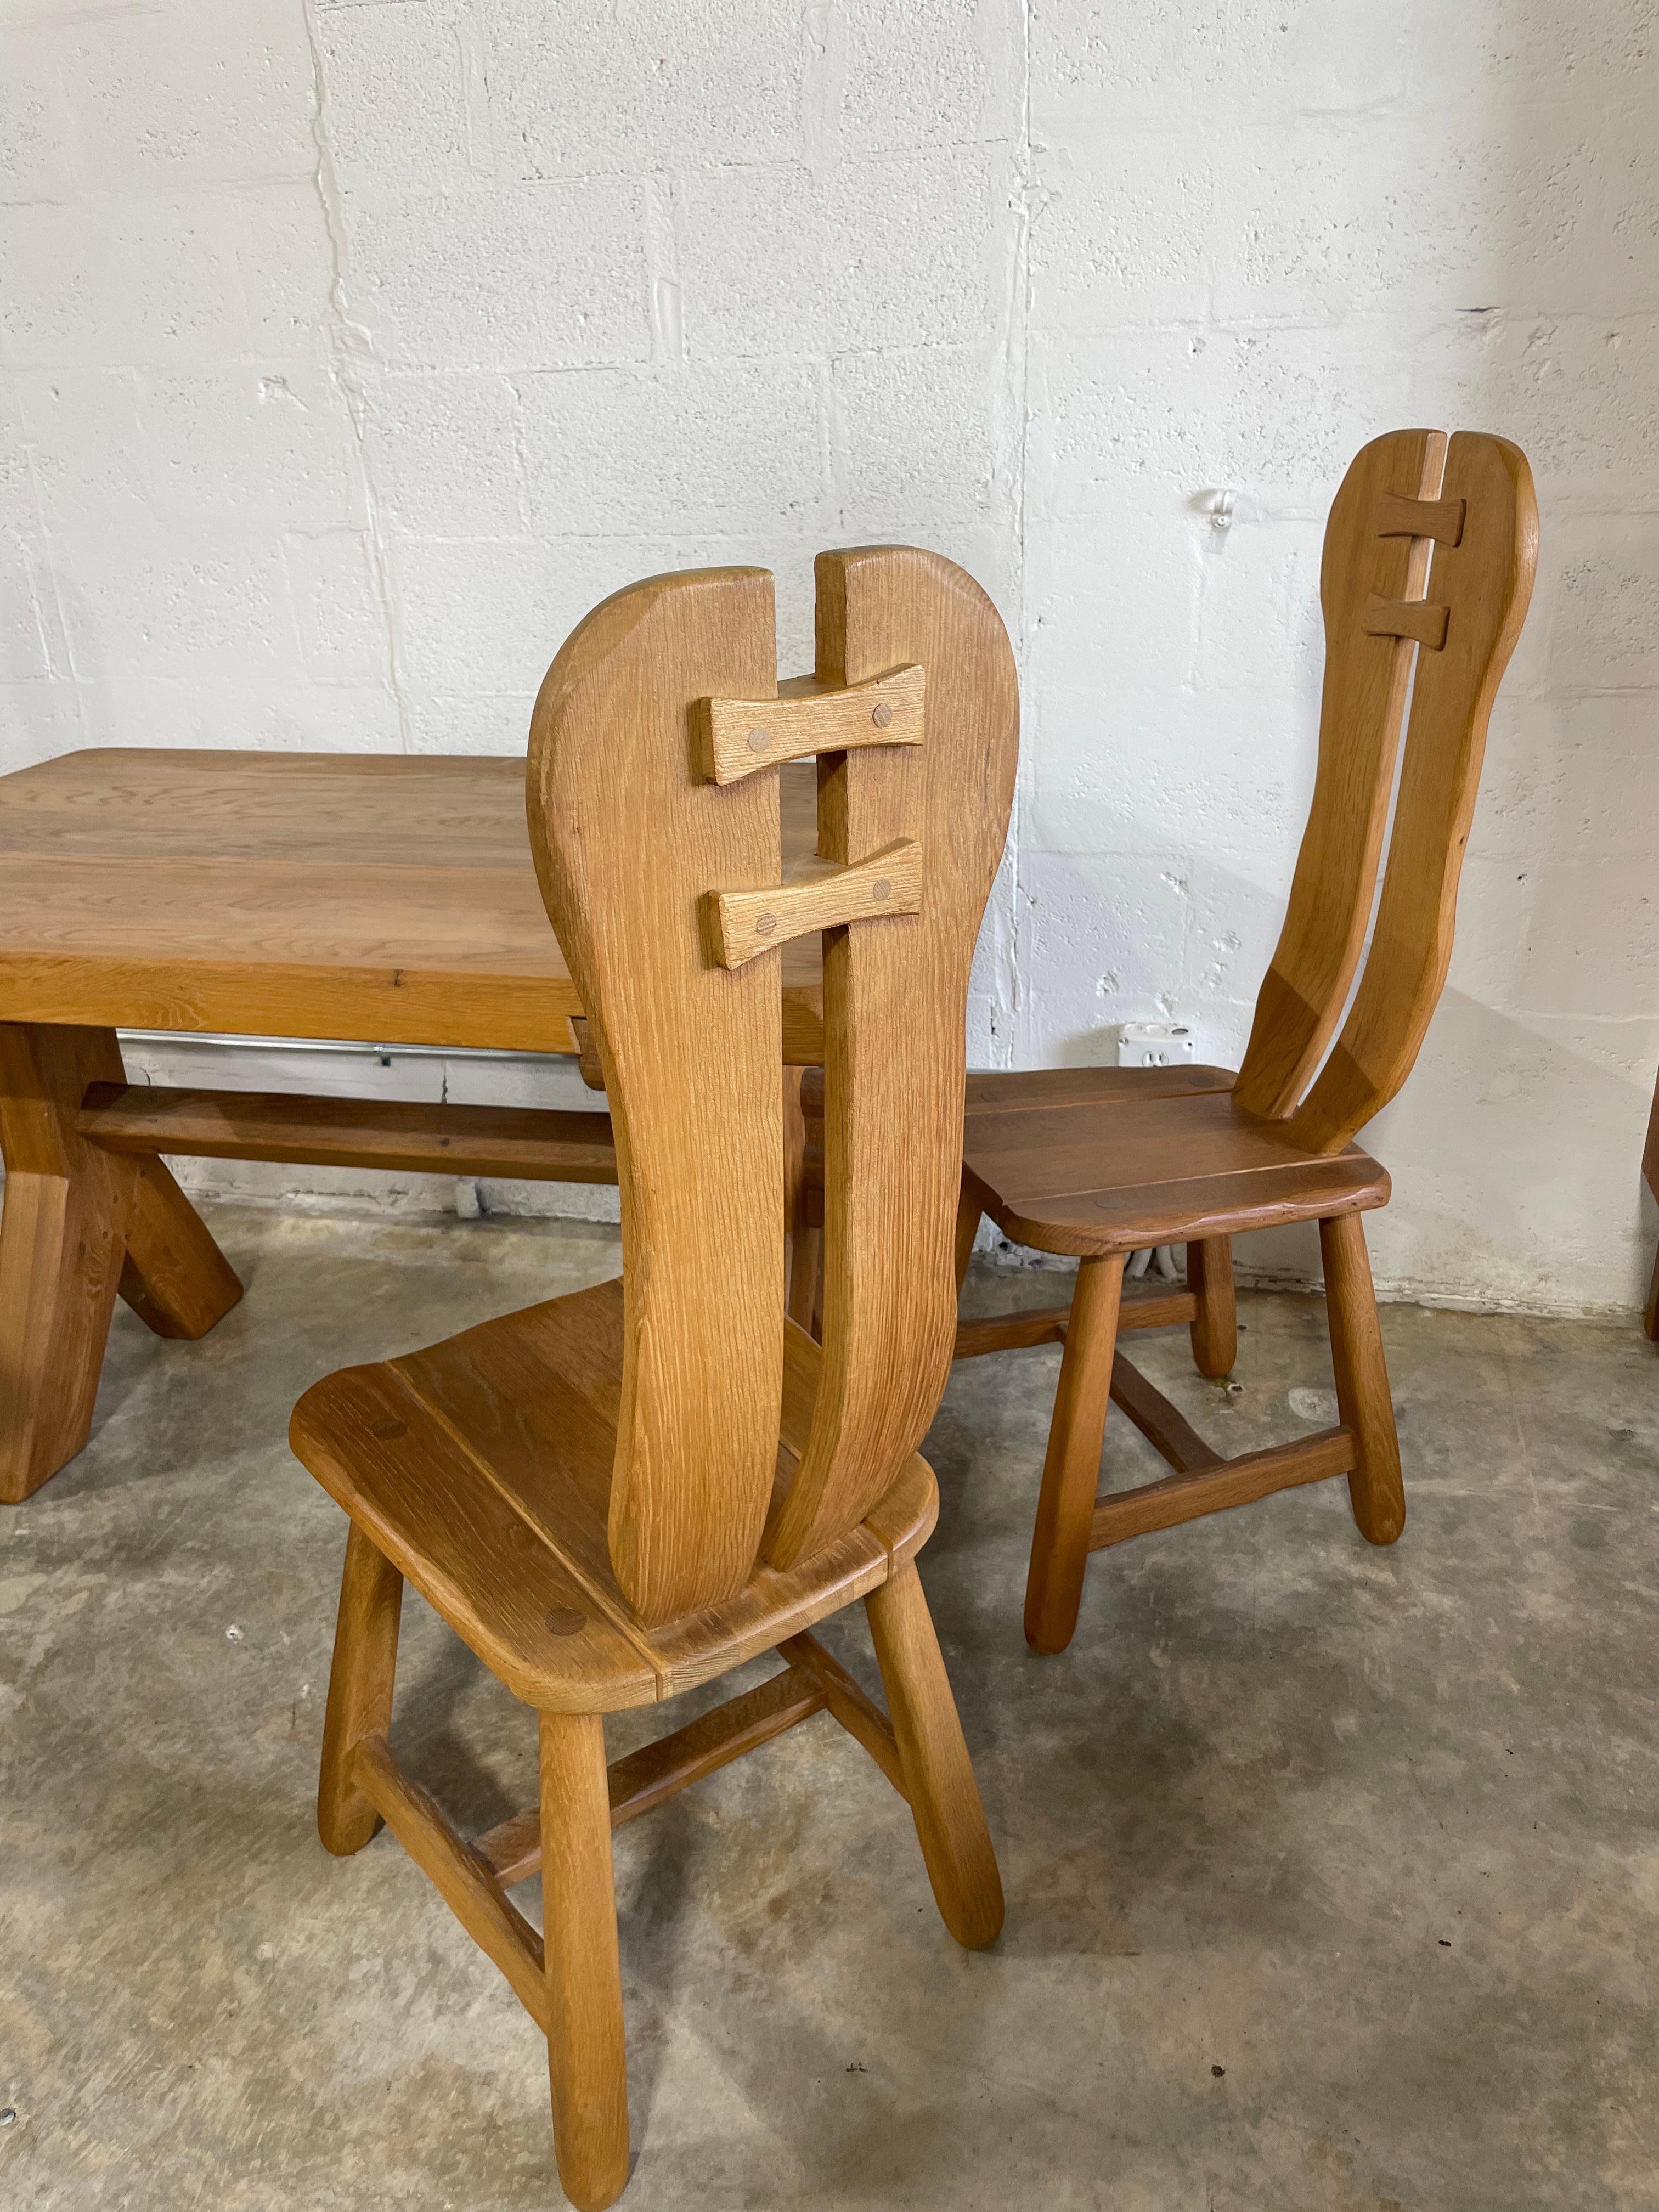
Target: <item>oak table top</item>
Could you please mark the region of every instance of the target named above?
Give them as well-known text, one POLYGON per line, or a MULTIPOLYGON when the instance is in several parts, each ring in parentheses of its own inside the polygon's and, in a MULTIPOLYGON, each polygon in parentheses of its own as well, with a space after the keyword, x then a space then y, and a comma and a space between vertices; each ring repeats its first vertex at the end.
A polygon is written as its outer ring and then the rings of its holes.
MULTIPOLYGON (((582 1011, 538 892, 526 824, 524 761, 510 757, 106 749, 74 753, 0 777, 0 1020, 573 1053, 570 1018, 582 1011)), ((819 940, 811 936, 782 949, 786 1057, 810 1063, 822 1052, 819 940)), ((813 769, 810 762, 783 772, 786 865, 811 856, 816 840, 813 769)))

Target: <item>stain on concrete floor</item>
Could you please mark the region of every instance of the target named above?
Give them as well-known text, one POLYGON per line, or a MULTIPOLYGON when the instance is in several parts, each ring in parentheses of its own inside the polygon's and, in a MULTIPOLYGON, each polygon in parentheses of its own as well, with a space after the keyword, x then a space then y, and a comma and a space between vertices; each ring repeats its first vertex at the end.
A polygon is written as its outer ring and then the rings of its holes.
MULTIPOLYGON (((999 1847, 1010 1911, 997 1948, 968 1958, 938 1922, 903 1803, 823 1716, 617 1835, 635 2150, 629 2208, 1109 2208, 1119 2212, 1325 2212, 1659 2207, 1659 1701, 1655 1698, 1659 1356, 1636 1328, 1391 1308, 1383 1313, 1411 1513, 1401 1543, 1374 1552, 1357 1535, 1340 1482, 1295 1492, 1097 1557, 1076 1642, 1057 1660, 1033 1657, 1019 1632, 1024 1566, 1058 1353, 1006 1354, 957 1369, 929 1443, 945 1504, 922 1564, 999 1847)), ((200 1346, 162 1345, 120 1311, 88 1450, 27 1504, 0 1516, 0 2201, 12 2212, 264 2212, 557 2206, 542 2042, 503 1983, 389 1836, 337 1863, 315 1840, 313 1802, 343 1521, 284 1446, 288 1409, 313 1378, 616 1272, 615 1231, 567 1223, 391 1225, 221 1211, 214 1224, 250 1287, 246 1303, 200 1346)), ((410 1594, 394 1733, 401 1753, 465 1826, 483 1828, 534 1795, 534 1723, 410 1594)), ((1323 1424, 1329 1378, 1318 1301, 1247 1294, 1234 1397, 1193 1374, 1182 1332, 1139 1340, 1136 1355, 1218 1448, 1234 1453, 1323 1424)), ((975 1305, 1053 1301, 1053 1276, 973 1281, 975 1305)), ((1162 1465, 1114 1415, 1109 1479, 1142 1480, 1162 1465)), ((873 1687, 868 1640, 856 1608, 827 1638, 873 1687)), ((665 1725, 649 1714, 611 1724, 613 1756, 665 1725)))

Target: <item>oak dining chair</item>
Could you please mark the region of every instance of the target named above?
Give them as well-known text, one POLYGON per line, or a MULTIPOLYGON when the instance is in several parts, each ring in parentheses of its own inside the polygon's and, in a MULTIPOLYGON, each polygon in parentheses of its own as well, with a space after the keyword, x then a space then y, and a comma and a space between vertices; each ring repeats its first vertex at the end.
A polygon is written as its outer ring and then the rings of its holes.
POLYGON ((611 2203, 629 2175, 629 2123, 611 1832, 688 1784, 824 1710, 849 1730, 909 1805, 934 1897, 951 1934, 971 1948, 994 1941, 1004 1911, 997 1863, 915 1559, 937 1517, 935 1479, 918 1451, 951 1370, 966 990, 975 934, 1006 831, 1017 748, 1018 702, 1008 640, 988 600, 959 568, 923 551, 878 547, 819 556, 816 676, 777 684, 771 575, 735 568, 652 579, 606 600, 571 635, 540 690, 531 736, 527 800, 538 881, 581 1000, 613 1120, 622 1208, 622 1278, 489 1322, 411 1355, 336 1373, 308 1390, 292 1417, 292 1448, 350 1517, 325 1735, 318 1824, 331 1852, 356 1851, 386 1820, 546 2033, 558 2171, 577 2206, 611 2203), (404 1579, 539 1718, 539 1805, 467 1841, 387 1747, 404 1579), (785 1317, 780 946, 822 933, 827 1153, 822 1343, 785 1317), (784 1670, 607 1767, 604 1716, 665 1700, 775 1650, 784 1670), (779 763, 817 756, 819 858, 781 881, 779 763), (861 1597, 890 1709, 884 1713, 810 1632, 861 1597), (507 1893, 540 1869, 544 1932, 538 1935, 507 1893))
POLYGON ((1024 1626, 1036 1650, 1055 1653, 1072 1639, 1091 1552, 1294 1486, 1346 1474, 1355 1522, 1372 1543, 1394 1542, 1406 1521, 1400 1457, 1361 1215, 1389 1198, 1387 1173, 1352 1141, 1409 1075, 1441 992, 1451 952, 1456 892, 1494 696, 1524 621, 1536 561, 1537 516, 1528 465, 1518 447, 1495 435, 1401 429, 1369 443, 1351 465, 1328 520, 1321 576, 1326 658, 1316 786, 1281 937, 1261 987, 1243 1066, 1068 1070, 972 1076, 967 1090, 958 1279, 983 1213, 1013 1243, 1079 1261, 1070 1306, 961 1324, 958 1357, 1057 1340, 1064 1348, 1031 1548, 1024 1626), (1304 1220, 1318 1221, 1339 1419, 1336 1425, 1286 1444, 1225 1460, 1115 1348, 1126 1330, 1187 1322, 1199 1371, 1224 1377, 1237 1352, 1231 1237, 1242 1231, 1304 1220), (1096 1497, 1109 1398, 1149 1438, 1174 1471, 1156 1482, 1096 1497), (1121 1298, 1126 1257, 1137 1248, 1185 1243, 1188 1290, 1132 1300, 1121 1298))

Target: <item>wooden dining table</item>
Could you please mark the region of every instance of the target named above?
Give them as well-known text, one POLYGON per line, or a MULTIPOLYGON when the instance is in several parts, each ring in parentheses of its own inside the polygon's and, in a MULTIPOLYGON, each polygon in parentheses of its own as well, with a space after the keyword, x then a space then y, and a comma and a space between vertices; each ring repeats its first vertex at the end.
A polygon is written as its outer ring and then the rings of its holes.
MULTIPOLYGON (((159 1334, 200 1336, 240 1297, 241 1286, 161 1158, 167 1149, 241 1158, 346 1159, 477 1172, 541 1151, 544 1174, 606 1181, 582 1115, 452 1107, 441 1127, 425 1107, 294 1100, 231 1124, 211 1095, 126 1092, 116 1031, 123 1029, 576 1054, 581 1006, 538 890, 526 821, 524 761, 509 757, 101 749, 82 750, 0 777, 0 1146, 7 1172, 0 1230, 0 1502, 19 1502, 80 1449, 88 1437, 109 1320, 118 1291, 159 1334)), ((806 1066, 822 1059, 821 943, 811 934, 782 947, 784 1060, 806 1066)), ((782 769, 785 872, 816 848, 815 771, 810 760, 782 769)))

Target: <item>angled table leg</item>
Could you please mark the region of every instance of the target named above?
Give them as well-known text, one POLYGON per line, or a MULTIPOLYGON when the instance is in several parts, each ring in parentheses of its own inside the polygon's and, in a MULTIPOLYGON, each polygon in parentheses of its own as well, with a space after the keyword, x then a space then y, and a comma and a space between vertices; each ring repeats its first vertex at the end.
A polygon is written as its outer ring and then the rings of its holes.
POLYGON ((110 1318, 135 1224, 143 1224, 130 1279, 140 1310, 165 1333, 200 1334, 179 1324, 204 1317, 230 1273, 162 1164, 106 1153, 79 1137, 75 1121, 88 1084, 125 1079, 113 1031, 64 1025, 0 1024, 0 1151, 7 1170, 0 1213, 0 1503, 21 1503, 87 1443, 110 1318), (216 1277, 204 1264, 210 1250, 223 1272, 216 1277))
POLYGON ((162 1159, 153 1156, 137 1158, 138 1175, 127 1238, 127 1251, 118 1285, 120 1296, 154 1333, 165 1338, 194 1340, 206 1334, 243 1296, 243 1285, 162 1159))

